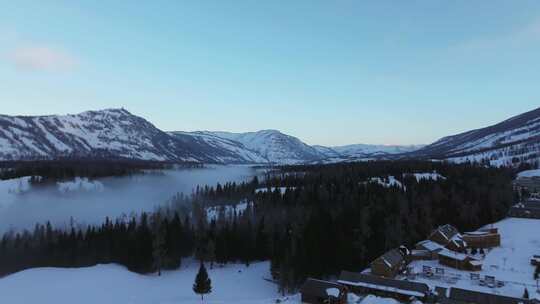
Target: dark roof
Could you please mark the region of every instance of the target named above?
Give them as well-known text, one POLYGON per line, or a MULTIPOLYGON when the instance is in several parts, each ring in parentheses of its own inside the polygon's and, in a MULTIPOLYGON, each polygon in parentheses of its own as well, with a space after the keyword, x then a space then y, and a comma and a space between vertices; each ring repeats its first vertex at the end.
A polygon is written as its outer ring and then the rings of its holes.
POLYGON ((342 285, 337 283, 309 278, 305 282, 300 289, 301 294, 308 294, 314 296, 321 297, 325 298, 331 296, 327 294, 327 289, 332 288, 337 288, 342 292, 345 287, 342 285))
POLYGON ((342 271, 338 281, 344 284, 344 282, 357 283, 364 283, 373 285, 377 285, 400 289, 403 290, 413 291, 425 294, 429 293, 429 286, 423 283, 385 278, 366 274, 350 272, 346 271, 342 271))
POLYGON ((399 266, 402 262, 403 260, 403 256, 398 249, 392 249, 381 256, 377 259, 382 259, 384 263, 391 267, 399 266))
POLYGON ((455 235, 459 233, 459 231, 453 226, 449 224, 447 224, 437 228, 433 233, 435 233, 439 232, 448 240, 452 239, 455 235))
POLYGON ((516 298, 474 291, 457 288, 451 288, 450 293, 450 300, 456 301, 464 303, 487 304, 510 304, 527 303, 528 300, 520 298, 516 298))

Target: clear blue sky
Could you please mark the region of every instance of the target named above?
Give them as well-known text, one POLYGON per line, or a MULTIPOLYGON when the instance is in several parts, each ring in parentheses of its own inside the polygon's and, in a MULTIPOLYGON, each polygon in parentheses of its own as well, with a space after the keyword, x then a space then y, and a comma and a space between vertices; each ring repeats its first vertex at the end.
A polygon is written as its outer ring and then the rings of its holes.
POLYGON ((382 1, 317 1, 313 0, 283 1, 74 1, 0 1, 0 113, 33 115, 75 113, 90 109, 122 107, 146 118, 164 130, 212 130, 245 131, 273 128, 294 135, 311 144, 338 145, 352 143, 402 144, 429 143, 442 136, 484 126, 540 106, 540 1, 472 1, 468 0, 382 1))

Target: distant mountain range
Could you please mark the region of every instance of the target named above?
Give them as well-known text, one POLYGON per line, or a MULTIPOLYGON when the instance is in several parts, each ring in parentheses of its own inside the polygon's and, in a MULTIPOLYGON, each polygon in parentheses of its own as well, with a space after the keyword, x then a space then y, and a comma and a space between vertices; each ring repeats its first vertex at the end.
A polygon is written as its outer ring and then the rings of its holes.
POLYGON ((159 161, 217 163, 233 164, 264 163, 289 164, 338 162, 377 159, 435 159, 459 162, 469 161, 488 162, 494 165, 513 165, 523 162, 537 162, 539 158, 540 140, 540 108, 493 126, 443 138, 430 145, 424 146, 393 146, 358 144, 335 147, 311 146, 294 137, 275 130, 263 130, 255 132, 239 133, 202 131, 190 132, 163 132, 143 118, 134 115, 123 109, 110 109, 98 111, 89 111, 74 115, 22 116, 12 116, 0 115, 0 160, 23 160, 72 158, 122 158, 159 161))

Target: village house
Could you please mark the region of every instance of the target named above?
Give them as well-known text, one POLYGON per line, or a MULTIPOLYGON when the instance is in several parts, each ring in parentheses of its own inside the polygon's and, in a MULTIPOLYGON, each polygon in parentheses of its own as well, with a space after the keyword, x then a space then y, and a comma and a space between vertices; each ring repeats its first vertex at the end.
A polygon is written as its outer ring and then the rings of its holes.
POLYGON ((451 251, 446 249, 438 252, 439 264, 443 265, 461 270, 470 271, 478 271, 482 270, 482 262, 471 257, 465 254, 451 251))
POLYGON ((403 253, 397 249, 392 249, 381 256, 375 260, 371 264, 371 273, 375 275, 392 278, 396 276, 399 272, 403 270, 406 265, 403 253))
POLYGON ((383 297, 388 297, 393 298, 399 301, 409 301, 414 298, 420 300, 426 299, 430 293, 429 285, 422 283, 385 278, 366 274, 342 271, 339 278, 338 283, 347 286, 349 291, 361 294, 371 294, 383 297))
POLYGON ((434 230, 430 235, 428 239, 441 245, 451 250, 459 252, 464 252, 467 247, 467 243, 463 240, 461 235, 457 229, 451 225, 447 224, 442 226, 441 226, 434 230))
POLYGON ((438 296, 437 303, 446 304, 535 304, 539 301, 529 299, 517 298, 493 294, 457 288, 453 287, 449 289, 441 288, 436 288, 438 296))
POLYGON ((463 240, 467 243, 470 248, 491 248, 500 246, 501 242, 501 237, 499 233, 497 228, 490 228, 488 229, 483 229, 478 231, 472 232, 468 232, 463 234, 463 240))
POLYGON ((301 297, 301 303, 312 304, 347 304, 347 287, 343 285, 337 283, 326 281, 309 278, 300 289, 301 297))

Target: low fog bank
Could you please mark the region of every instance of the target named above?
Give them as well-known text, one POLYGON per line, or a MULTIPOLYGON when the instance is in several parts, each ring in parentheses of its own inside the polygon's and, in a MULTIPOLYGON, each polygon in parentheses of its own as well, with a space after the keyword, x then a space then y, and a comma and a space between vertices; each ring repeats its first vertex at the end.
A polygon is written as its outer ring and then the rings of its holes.
POLYGON ((37 223, 44 223, 48 221, 56 225, 62 225, 69 226, 72 218, 76 224, 95 224, 103 222, 106 216, 113 218, 124 215, 128 215, 134 212, 151 211, 157 206, 163 204, 175 194, 179 192, 190 194, 197 185, 212 185, 233 181, 239 182, 250 179, 256 174, 253 168, 246 166, 212 166, 205 168, 169 170, 157 171, 146 174, 127 177, 117 177, 103 178, 92 182, 103 184, 95 189, 91 187, 84 187, 70 191, 62 191, 63 187, 54 184, 29 188, 24 184, 24 180, 0 181, 0 233, 4 233, 10 229, 30 229, 37 223))

